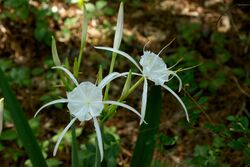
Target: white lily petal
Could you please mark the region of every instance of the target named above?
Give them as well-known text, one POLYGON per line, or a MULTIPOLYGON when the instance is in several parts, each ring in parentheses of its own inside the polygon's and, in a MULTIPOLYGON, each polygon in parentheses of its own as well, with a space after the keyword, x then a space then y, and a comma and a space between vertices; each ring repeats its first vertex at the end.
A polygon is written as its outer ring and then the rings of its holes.
MULTIPOLYGON (((143 76, 143 74, 133 72, 130 74, 137 76, 143 76)), ((119 72, 120 76, 125 76, 129 74, 129 72, 122 72, 124 73, 120 73, 119 72)))
POLYGON ((70 78, 74 83, 77 87, 79 85, 76 79, 71 72, 67 69, 61 66, 55 66, 51 68, 54 69, 59 69, 65 72, 70 78))
POLYGON ((119 73, 118 72, 114 72, 112 73, 111 73, 101 80, 101 81, 98 86, 98 87, 102 89, 111 81, 119 75, 119 73))
POLYGON ((148 79, 144 78, 144 83, 143 88, 142 99, 141 114, 141 118, 142 116, 140 123, 141 124, 142 124, 145 117, 146 111, 147 99, 148 85, 147 80, 148 79))
POLYGON ((46 107, 51 105, 61 103, 66 103, 70 101, 67 99, 65 99, 61 98, 63 99, 58 99, 50 102, 44 105, 40 108, 38 110, 35 114, 34 117, 36 117, 39 112, 46 107))
POLYGON ((174 72, 170 70, 168 70, 167 73, 168 73, 176 77, 177 77, 177 78, 179 81, 179 87, 178 91, 180 92, 182 88, 182 81, 178 75, 174 72))
POLYGON ((183 108, 184 109, 187 121, 189 122, 189 117, 185 104, 183 102, 175 92, 170 89, 167 85, 161 85, 161 86, 170 92, 179 102, 183 108))
MULTIPOLYGON (((126 104, 115 101, 114 101, 106 100, 108 101, 103 101, 103 104, 111 104, 123 107, 130 110, 140 117, 142 120, 142 117, 138 111, 132 107, 126 104)), ((145 123, 146 123, 144 119, 143 121, 145 123)))
POLYGON ((128 72, 121 73, 115 72, 112 73, 108 75, 104 78, 103 79, 99 84, 98 87, 102 89, 110 82, 115 79, 120 77, 128 75, 128 72))
POLYGON ((4 98, 1 98, 0 101, 0 134, 1 134, 3 126, 3 118, 4 104, 4 98))
POLYGON ((143 74, 131 72, 133 73, 130 74, 138 76, 143 76, 143 74))
POLYGON ((128 54, 124 52, 113 48, 107 47, 95 47, 96 49, 100 49, 114 52, 120 54, 122 56, 123 56, 132 62, 140 71, 141 73, 142 71, 142 70, 135 60, 129 55, 128 54))
POLYGON ((53 152, 53 156, 55 156, 57 152, 59 145, 63 137, 68 130, 76 120, 78 118, 73 118, 70 122, 65 128, 59 137, 56 144, 53 152))
POLYGON ((103 150, 103 145, 101 131, 97 120, 96 117, 93 117, 94 125, 96 132, 98 144, 99 149, 100 153, 101 161, 103 160, 104 151, 103 150))
POLYGON ((120 5, 119 9, 117 22, 115 35, 114 40, 113 48, 118 49, 119 49, 122 38, 123 31, 124 13, 123 6, 123 2, 121 2, 120 5))

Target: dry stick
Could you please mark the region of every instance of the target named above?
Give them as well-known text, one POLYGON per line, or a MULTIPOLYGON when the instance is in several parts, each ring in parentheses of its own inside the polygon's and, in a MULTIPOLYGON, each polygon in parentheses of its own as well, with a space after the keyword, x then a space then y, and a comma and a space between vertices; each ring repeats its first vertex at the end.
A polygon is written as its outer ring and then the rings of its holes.
POLYGON ((184 89, 183 88, 184 91, 187 95, 196 105, 202 112, 203 114, 204 112, 204 114, 210 123, 214 124, 214 123, 203 108, 202 107, 200 104, 198 104, 196 100, 184 89))
POLYGON ((240 85, 236 77, 235 76, 231 76, 231 78, 236 84, 236 85, 241 92, 248 97, 250 97, 250 96, 240 85))

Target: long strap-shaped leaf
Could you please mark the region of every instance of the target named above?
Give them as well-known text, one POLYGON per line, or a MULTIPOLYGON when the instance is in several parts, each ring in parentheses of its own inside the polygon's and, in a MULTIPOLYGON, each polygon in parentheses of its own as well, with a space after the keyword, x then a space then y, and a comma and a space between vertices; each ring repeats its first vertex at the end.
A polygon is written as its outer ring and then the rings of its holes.
POLYGON ((140 128, 139 135, 136 144, 131 163, 131 167, 149 167, 151 163, 155 146, 156 141, 156 137, 159 127, 160 123, 161 105, 161 87, 159 86, 153 86, 150 91, 149 94, 146 111, 145 120, 148 124, 142 124, 140 128))
POLYGON ((21 140, 25 150, 29 157, 34 167, 46 167, 47 165, 45 160, 37 143, 34 136, 32 131, 18 102, 14 94, 11 90, 5 77, 3 72, 0 67, 0 88, 2 91, 5 101, 6 107, 10 113, 16 128, 18 135, 19 136, 21 140))

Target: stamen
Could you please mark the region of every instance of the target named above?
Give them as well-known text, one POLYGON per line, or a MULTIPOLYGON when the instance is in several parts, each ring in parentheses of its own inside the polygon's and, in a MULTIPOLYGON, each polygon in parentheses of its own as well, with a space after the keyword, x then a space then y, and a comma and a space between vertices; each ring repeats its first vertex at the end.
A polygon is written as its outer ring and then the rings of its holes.
POLYGON ((192 69, 197 67, 203 64, 204 63, 200 63, 194 66, 189 67, 182 69, 177 70, 176 72, 180 72, 192 69))
POLYGON ((178 64, 183 60, 183 57, 181 58, 172 66, 168 68, 169 70, 176 66, 178 64))
POLYGON ((146 46, 151 42, 150 40, 144 45, 143 50, 144 53, 145 51, 146 46))
POLYGON ((172 42, 177 38, 173 38, 167 45, 163 47, 157 55, 160 55, 162 51, 166 48, 171 44, 172 44, 172 42))

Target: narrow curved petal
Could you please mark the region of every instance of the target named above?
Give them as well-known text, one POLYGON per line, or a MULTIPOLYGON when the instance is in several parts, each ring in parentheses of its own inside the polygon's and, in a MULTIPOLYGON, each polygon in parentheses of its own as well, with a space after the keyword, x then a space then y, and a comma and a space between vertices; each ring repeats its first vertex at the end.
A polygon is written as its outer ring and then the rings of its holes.
POLYGON ((168 68, 168 70, 172 69, 173 68, 181 62, 183 58, 180 58, 175 64, 168 68))
POLYGON ((121 73, 116 72, 112 72, 114 73, 111 73, 101 80, 101 81, 98 86, 98 87, 102 89, 110 82, 114 79, 120 76, 118 75, 121 73))
POLYGON ((51 105, 61 103, 65 103, 69 102, 68 99, 58 99, 53 101, 52 101, 44 105, 40 108, 38 110, 35 114, 34 117, 36 117, 39 112, 46 107, 51 105))
MULTIPOLYGON (((142 78, 143 74, 133 72, 130 74, 137 76, 141 76, 142 78)), ((125 76, 129 74, 129 72, 124 72, 119 74, 122 76, 125 76)))
POLYGON ((178 75, 174 72, 170 70, 169 70, 166 72, 176 77, 179 81, 179 87, 178 91, 180 92, 182 88, 182 81, 178 75))
MULTIPOLYGON (((114 101, 106 100, 108 101, 103 101, 104 104, 111 104, 123 107, 130 110, 140 117, 142 120, 142 117, 138 111, 132 107, 126 104, 115 101, 114 101)), ((142 121, 145 123, 146 123, 144 120, 142 121)))
POLYGON ((164 85, 161 85, 161 86, 170 92, 179 102, 183 108, 185 112, 187 121, 189 122, 189 117, 185 104, 183 102, 175 92, 171 90, 168 86, 164 85))
POLYGON ((78 118, 74 117, 76 118, 73 118, 70 122, 65 128, 59 137, 56 144, 53 152, 53 156, 55 156, 57 152, 59 145, 63 137, 68 130, 76 120, 78 118))
POLYGON ((128 54, 124 52, 113 48, 107 47, 95 47, 96 49, 100 49, 110 51, 117 53, 131 61, 140 71, 141 73, 142 71, 142 70, 135 60, 129 55, 128 54))
POLYGON ((79 85, 76 79, 71 72, 67 69, 61 66, 54 66, 56 67, 52 67, 52 69, 59 69, 65 72, 70 78, 74 83, 77 87, 79 85))
POLYGON ((4 104, 4 98, 1 98, 0 101, 0 134, 1 134, 3 126, 3 118, 4 104))
POLYGON ((176 38, 173 39, 165 46, 161 49, 157 55, 160 55, 164 49, 168 47, 168 46, 172 44, 172 43, 175 39, 176 38))
MULTIPOLYGON (((128 75, 128 72, 121 73, 115 72, 112 73, 108 75, 99 83, 98 87, 102 89, 110 82, 115 79, 120 77, 128 75)), ((131 74, 137 75, 137 73, 133 73, 131 74)))
POLYGON ((96 117, 93 117, 94 125, 96 132, 98 144, 99 149, 100 153, 101 161, 103 160, 103 156, 104 154, 103 149, 103 145, 101 131, 97 120, 96 117))
POLYGON ((138 76, 143 76, 143 74, 131 72, 133 73, 130 74, 138 76))
POLYGON ((119 49, 122 38, 123 30, 124 15, 123 2, 121 2, 120 5, 118 13, 118 17, 117 22, 115 35, 114 40, 113 48, 118 49, 119 49))
POLYGON ((140 124, 142 124, 145 117, 146 111, 147 99, 148 85, 147 80, 148 79, 144 78, 144 83, 143 88, 142 99, 141 114, 141 119, 140 124))

